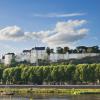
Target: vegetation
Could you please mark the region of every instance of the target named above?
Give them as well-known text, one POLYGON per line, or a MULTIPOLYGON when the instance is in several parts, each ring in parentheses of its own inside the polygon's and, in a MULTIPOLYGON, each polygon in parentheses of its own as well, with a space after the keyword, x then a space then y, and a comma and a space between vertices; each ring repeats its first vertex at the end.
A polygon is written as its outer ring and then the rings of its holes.
POLYGON ((52 84, 54 85, 59 84, 57 85, 62 84, 99 84, 100 78, 100 64, 80 64, 76 65, 72 64, 67 64, 69 65, 57 65, 53 66, 55 65, 47 66, 33 66, 21 65, 14 67, 7 68, 1 67, 0 70, 0 78, 1 84, 41 84, 39 85, 44 84, 52 84))
POLYGON ((39 94, 43 95, 43 93, 46 94, 53 94, 51 93, 55 94, 53 93, 58 94, 60 94, 58 93, 63 94, 69 94, 73 95, 84 94, 100 94, 100 89, 73 89, 75 88, 70 89, 66 89, 52 88, 0 88, 0 92, 2 93, 3 92, 12 92, 16 94, 23 95, 24 94, 25 95, 34 93, 35 94, 39 94))
MULTIPOLYGON (((85 46, 79 46, 74 49, 70 49, 69 47, 56 47, 56 53, 60 54, 64 54, 68 52, 69 53, 100 53, 100 51, 99 46, 93 46, 89 47, 85 46)), ((48 46, 46 50, 47 54, 51 55, 50 54, 50 53, 54 53, 54 50, 49 48, 48 46)))

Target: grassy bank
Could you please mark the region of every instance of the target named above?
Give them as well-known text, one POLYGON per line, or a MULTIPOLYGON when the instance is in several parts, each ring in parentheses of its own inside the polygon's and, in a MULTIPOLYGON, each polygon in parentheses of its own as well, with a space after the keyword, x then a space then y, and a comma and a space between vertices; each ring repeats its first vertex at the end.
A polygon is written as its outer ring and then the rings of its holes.
POLYGON ((38 93, 36 94, 45 93, 43 94, 50 93, 54 93, 59 94, 61 93, 64 94, 62 93, 66 94, 70 94, 74 95, 81 94, 100 94, 100 89, 63 89, 49 88, 50 89, 42 88, 43 89, 39 88, 22 88, 24 89, 18 88, 0 88, 0 93, 3 92, 14 92, 16 94, 27 94, 32 93, 30 94, 38 93))

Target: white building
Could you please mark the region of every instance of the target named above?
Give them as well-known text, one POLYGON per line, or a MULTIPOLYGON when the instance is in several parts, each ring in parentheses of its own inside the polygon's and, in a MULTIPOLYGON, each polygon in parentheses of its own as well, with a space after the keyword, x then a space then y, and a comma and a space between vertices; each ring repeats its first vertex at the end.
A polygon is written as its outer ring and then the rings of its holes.
POLYGON ((19 62, 23 61, 22 62, 24 61, 28 62, 32 64, 34 64, 38 63, 39 60, 47 60, 48 56, 46 52, 46 51, 45 47, 35 47, 30 50, 23 50, 23 52, 22 53, 17 55, 16 57, 16 61, 19 62))
POLYGON ((39 59, 40 60, 47 60, 47 56, 48 57, 46 52, 45 47, 34 47, 36 48, 32 48, 31 51, 31 55, 30 59, 31 57, 30 62, 33 63, 37 63, 39 59))
POLYGON ((4 64, 6 65, 10 65, 13 58, 14 59, 15 58, 15 54, 13 53, 7 53, 6 55, 5 53, 4 60, 4 64))

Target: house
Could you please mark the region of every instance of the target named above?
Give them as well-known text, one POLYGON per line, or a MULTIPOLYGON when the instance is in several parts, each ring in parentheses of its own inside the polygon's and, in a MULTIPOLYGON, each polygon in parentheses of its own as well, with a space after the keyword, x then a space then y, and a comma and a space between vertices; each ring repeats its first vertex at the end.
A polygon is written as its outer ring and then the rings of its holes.
POLYGON ((31 49, 31 58, 30 62, 33 63, 38 63, 39 60, 46 60, 47 59, 47 55, 45 47, 35 47, 31 49))
POLYGON ((4 60, 4 65, 10 65, 13 59, 15 59, 15 54, 13 53, 7 53, 6 55, 5 53, 4 60))

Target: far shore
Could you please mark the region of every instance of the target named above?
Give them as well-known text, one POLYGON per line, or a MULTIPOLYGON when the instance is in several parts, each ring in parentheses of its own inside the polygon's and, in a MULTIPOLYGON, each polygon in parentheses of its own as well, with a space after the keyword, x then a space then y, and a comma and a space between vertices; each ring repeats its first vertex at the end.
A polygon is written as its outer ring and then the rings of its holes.
POLYGON ((0 93, 7 92, 7 93, 22 94, 27 94, 25 95, 32 93, 30 94, 39 93, 37 94, 41 93, 39 94, 43 93, 44 94, 49 93, 68 94, 74 95, 83 94, 100 94, 100 85, 59 85, 61 86, 57 85, 0 85, 0 93))
POLYGON ((74 89, 72 88, 77 89, 100 89, 100 85, 27 85, 23 84, 21 85, 0 85, 0 88, 52 88, 65 89, 74 89))

